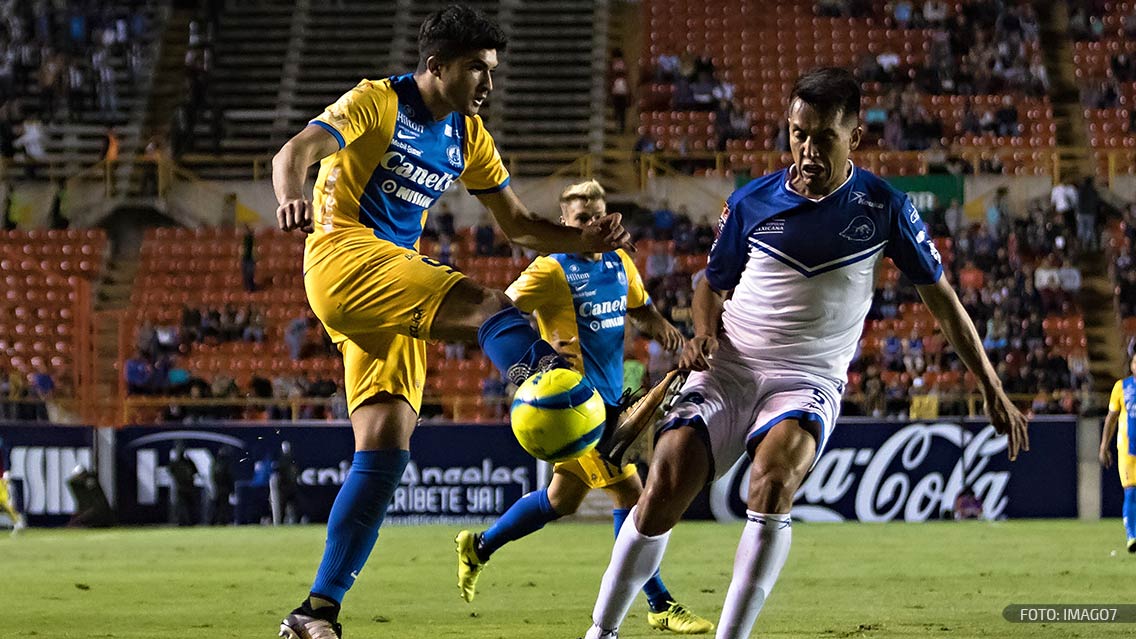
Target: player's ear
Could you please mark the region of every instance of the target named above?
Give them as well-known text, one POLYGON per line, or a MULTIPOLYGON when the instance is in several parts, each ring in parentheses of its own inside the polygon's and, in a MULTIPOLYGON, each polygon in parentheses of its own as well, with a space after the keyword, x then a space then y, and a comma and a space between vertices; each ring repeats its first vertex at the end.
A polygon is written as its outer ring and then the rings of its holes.
POLYGON ((862 140, 863 130, 859 123, 857 123, 850 136, 850 142, 849 146, 850 150, 856 150, 862 140))
POLYGON ((426 68, 429 73, 439 78, 440 80, 442 63, 438 56, 429 56, 426 61, 426 68))

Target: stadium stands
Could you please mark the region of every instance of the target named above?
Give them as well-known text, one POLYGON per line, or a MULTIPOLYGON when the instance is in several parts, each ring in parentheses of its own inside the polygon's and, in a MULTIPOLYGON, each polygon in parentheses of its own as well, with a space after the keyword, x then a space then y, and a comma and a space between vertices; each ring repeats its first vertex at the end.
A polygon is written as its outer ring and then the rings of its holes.
MULTIPOLYGON (((777 137, 792 80, 809 67, 828 65, 858 67, 865 80, 865 113, 879 109, 881 119, 901 118, 906 140, 911 140, 915 122, 934 123, 936 129, 917 150, 928 148, 934 138, 945 148, 959 153, 979 147, 1014 147, 1002 160, 1007 173, 1023 175, 1047 174, 1051 168, 1056 127, 1049 101, 1032 89, 1023 97, 1014 84, 998 76, 983 84, 978 73, 968 86, 976 95, 959 95, 963 80, 938 67, 936 56, 975 57, 975 66, 983 67, 987 50, 972 43, 954 43, 945 27, 900 29, 879 14, 864 18, 815 16, 810 3, 784 1, 710 4, 673 0, 655 0, 643 3, 644 18, 648 26, 643 76, 652 80, 642 89, 640 134, 658 140, 661 150, 685 154, 725 150, 732 168, 768 169, 760 151, 787 150, 777 137), (1008 96, 1021 132, 967 131, 962 124, 968 103, 977 113, 994 113, 1008 96), (722 112, 715 113, 721 99, 732 96, 749 117, 748 135, 734 135, 717 145, 722 112), (925 95, 908 96, 907 82, 929 90, 925 95), (895 68, 880 69, 879 59, 895 68)), ((895 145, 877 150, 867 143, 858 154, 860 162, 881 172, 900 175, 928 173, 926 159, 893 151, 908 150, 895 145)), ((1036 34, 1023 39, 1015 33, 1020 45, 1016 66, 1037 58, 1036 34)), ((962 3, 955 3, 950 18, 965 13, 962 3)), ((869 142, 881 136, 869 120, 869 142)), ((995 24, 980 25, 992 30, 995 24)))
POLYGON ((1136 42, 1132 28, 1136 25, 1136 5, 1131 2, 1108 3, 1107 11, 1094 17, 1099 18, 1099 34, 1089 30, 1073 32, 1075 38, 1074 61, 1076 76, 1081 83, 1086 118, 1098 173, 1105 176, 1114 173, 1136 174, 1136 68, 1131 61, 1136 54, 1136 42))

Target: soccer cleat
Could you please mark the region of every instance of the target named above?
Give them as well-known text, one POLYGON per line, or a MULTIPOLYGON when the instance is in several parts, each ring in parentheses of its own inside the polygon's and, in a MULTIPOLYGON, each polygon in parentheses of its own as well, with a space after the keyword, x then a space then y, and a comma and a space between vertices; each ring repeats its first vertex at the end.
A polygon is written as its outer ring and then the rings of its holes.
POLYGON ((17 517, 13 523, 13 527, 11 531, 11 536, 16 536, 19 532, 23 530, 27 527, 25 519, 21 516, 17 516, 17 517))
POLYGON ((278 636, 285 639, 342 639, 342 629, 341 624, 303 614, 302 609, 297 609, 282 620, 278 636))
POLYGON ((619 424, 613 428, 608 428, 595 448, 604 461, 618 468, 622 468, 627 462, 628 453, 635 445, 640 436, 674 405, 688 372, 673 370, 642 396, 628 406, 630 396, 621 397, 619 424))
POLYGON ((652 628, 669 631, 678 634, 703 634, 711 632, 714 628, 714 624, 710 621, 699 616, 675 601, 670 601, 667 609, 660 612, 649 612, 647 618, 648 623, 652 628))
POLYGON ((589 629, 582 639, 618 639, 618 630, 605 630, 594 624, 589 629))
POLYGON ((461 530, 455 539, 458 562, 457 576, 458 580, 459 594, 464 601, 471 603, 476 593, 476 584, 481 572, 488 561, 482 561, 476 552, 477 536, 469 530, 461 530))
POLYGON ((1127 540, 1127 549, 1129 553, 1136 554, 1136 538, 1132 538, 1127 540))

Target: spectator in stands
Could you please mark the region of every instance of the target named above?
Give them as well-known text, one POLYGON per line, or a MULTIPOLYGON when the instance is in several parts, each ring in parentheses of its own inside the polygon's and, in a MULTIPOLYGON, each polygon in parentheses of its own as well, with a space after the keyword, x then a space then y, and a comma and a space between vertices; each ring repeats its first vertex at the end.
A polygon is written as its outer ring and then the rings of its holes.
POLYGON ((1083 178, 1077 191, 1076 204, 1077 213, 1076 226, 1078 239, 1083 250, 1098 250, 1097 222, 1101 205, 1101 198, 1095 184, 1094 176, 1088 175, 1083 178))
POLYGON ((943 27, 947 19, 948 11, 946 3, 941 0, 927 0, 923 3, 922 10, 922 16, 924 24, 929 28, 935 29, 939 29, 943 27))
POLYGON ((1056 213, 1067 227, 1073 228, 1075 221, 1075 213, 1078 201, 1078 192, 1076 187, 1069 182, 1063 182, 1054 185, 1051 190, 1050 201, 1056 213))
POLYGON ((477 256, 492 256, 496 254, 496 231, 487 213, 483 212, 474 231, 475 243, 475 251, 477 256))
POLYGON ((253 292, 256 290, 255 273, 256 261, 255 240, 255 236, 251 227, 246 223, 244 226, 244 231, 242 239, 241 260, 241 270, 243 287, 246 292, 253 292))
POLYGON ((263 313, 258 307, 248 307, 248 322, 243 331, 242 339, 246 342, 263 343, 266 337, 265 319, 263 313))
POLYGON ((891 3, 892 16, 896 27, 903 29, 911 28, 915 16, 913 6, 911 0, 898 0, 891 3))
POLYGON ((1130 82, 1136 80, 1136 62, 1126 53, 1123 51, 1112 56, 1110 63, 1110 67, 1114 78, 1119 82, 1130 82))
POLYGON ((1058 270, 1058 277, 1065 299, 1070 300, 1075 300, 1082 286, 1082 279, 1080 270, 1071 263, 1069 259, 1064 259, 1061 266, 1058 270))
POLYGON ((101 47, 92 52, 91 65, 96 78, 96 92, 99 110, 106 117, 113 117, 117 115, 119 109, 117 81, 115 71, 110 62, 110 53, 107 47, 101 47))
POLYGON ((291 320, 288 325, 285 331, 284 337, 289 353, 290 358, 294 361, 299 361, 303 356, 304 348, 309 335, 309 320, 306 315, 301 314, 291 320))
POLYGON ((1063 297, 1061 287, 1058 264, 1056 256, 1050 255, 1036 269, 1034 275, 1034 285, 1041 297, 1043 310, 1045 313, 1056 312, 1060 307, 1060 303, 1063 297))
POLYGON ((612 52, 608 69, 609 96, 619 134, 626 132, 627 112, 630 102, 630 94, 627 65, 620 48, 615 48, 612 52))
POLYGON ((957 237, 962 228, 964 217, 964 211, 958 199, 952 199, 944 214, 944 222, 948 230, 951 237, 957 237))
POLYGON ((437 254, 437 258, 440 263, 453 266, 453 244, 452 237, 446 234, 438 235, 437 254))
POLYGON ((25 174, 32 179, 36 177, 39 166, 47 162, 47 154, 45 148, 46 136, 40 121, 34 118, 30 118, 22 124, 22 133, 15 141, 15 145, 23 151, 25 166, 25 174))
POLYGON ((665 278, 673 274, 677 269, 677 260, 665 243, 660 241, 654 244, 652 252, 647 258, 645 272, 648 287, 652 288, 656 286, 665 278))
POLYGON ((482 380, 481 387, 481 392, 483 404, 492 408, 491 417, 494 419, 504 419, 506 412, 507 392, 507 385, 501 376, 499 371, 495 368, 482 380))
POLYGON ((664 199, 658 208, 654 211, 653 216, 654 239, 659 240, 668 240, 672 239, 672 233, 676 218, 674 211, 671 208, 668 201, 664 199))
POLYGON ((1130 269, 1119 270, 1120 279, 1116 287, 1116 296, 1119 314, 1122 318, 1136 316, 1136 270, 1130 269))
POLYGON ((1018 137, 1021 133, 1021 128, 1018 121, 1018 113, 1017 108, 1013 101, 1013 97, 1009 95, 1005 95, 1002 99, 1001 107, 996 112, 995 116, 997 132, 999 136, 1018 137))
POLYGON ((131 395, 145 395, 150 394, 152 387, 153 370, 149 360, 142 351, 138 350, 133 357, 126 360, 124 367, 124 376, 127 386, 127 392, 131 395))

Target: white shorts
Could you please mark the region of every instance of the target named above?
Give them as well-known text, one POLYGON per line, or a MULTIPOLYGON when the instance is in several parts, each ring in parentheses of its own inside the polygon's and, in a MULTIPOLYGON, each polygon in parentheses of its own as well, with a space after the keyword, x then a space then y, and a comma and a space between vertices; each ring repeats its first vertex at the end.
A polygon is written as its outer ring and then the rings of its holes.
POLYGON ((812 466, 816 464, 833 429, 839 413, 843 388, 840 382, 826 377, 785 369, 759 368, 747 366, 719 350, 708 371, 691 373, 679 394, 679 399, 663 419, 656 434, 683 427, 692 427, 702 436, 711 456, 710 482, 725 474, 743 453, 751 457, 763 435, 776 424, 786 419, 816 422, 819 426, 819 438, 812 466))

